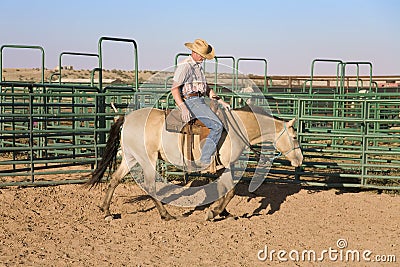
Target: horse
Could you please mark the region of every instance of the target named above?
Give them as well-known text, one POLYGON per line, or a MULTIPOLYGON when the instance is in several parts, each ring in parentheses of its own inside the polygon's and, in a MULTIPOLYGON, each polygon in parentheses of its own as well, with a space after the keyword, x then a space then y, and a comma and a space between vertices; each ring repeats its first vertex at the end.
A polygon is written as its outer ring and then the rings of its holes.
MULTIPOLYGON (((118 167, 112 175, 102 204, 100 208, 104 213, 106 218, 114 218, 110 212, 110 205, 113 194, 116 188, 121 182, 124 176, 128 174, 133 165, 139 164, 143 170, 143 188, 153 201, 162 219, 166 221, 177 218, 170 214, 164 206, 165 200, 157 196, 161 190, 155 191, 156 171, 157 160, 161 159, 171 163, 180 168, 184 168, 187 162, 179 148, 182 144, 182 133, 167 132, 165 125, 165 110, 153 108, 141 108, 133 111, 117 119, 111 127, 104 153, 97 167, 92 173, 85 185, 92 187, 100 183, 104 174, 108 168, 116 167, 116 157, 121 143, 122 159, 118 167)), ((302 166, 303 156, 294 126, 295 118, 287 122, 270 114, 260 107, 246 105, 245 107, 225 111, 227 122, 227 134, 222 137, 218 145, 219 161, 223 168, 219 173, 219 180, 215 187, 215 198, 206 212, 206 220, 211 220, 218 216, 230 216, 226 209, 227 205, 234 196, 233 165, 238 160, 244 149, 263 142, 272 142, 275 148, 289 160, 292 166, 297 167, 302 166)))

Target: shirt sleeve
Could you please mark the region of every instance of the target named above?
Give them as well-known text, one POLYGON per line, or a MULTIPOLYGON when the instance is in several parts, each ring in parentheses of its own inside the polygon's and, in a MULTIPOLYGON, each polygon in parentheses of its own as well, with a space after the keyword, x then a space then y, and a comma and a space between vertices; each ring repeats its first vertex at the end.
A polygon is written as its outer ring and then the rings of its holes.
POLYGON ((189 64, 185 63, 179 63, 176 69, 174 74, 173 81, 178 84, 181 85, 185 84, 185 83, 187 80, 188 70, 189 64))

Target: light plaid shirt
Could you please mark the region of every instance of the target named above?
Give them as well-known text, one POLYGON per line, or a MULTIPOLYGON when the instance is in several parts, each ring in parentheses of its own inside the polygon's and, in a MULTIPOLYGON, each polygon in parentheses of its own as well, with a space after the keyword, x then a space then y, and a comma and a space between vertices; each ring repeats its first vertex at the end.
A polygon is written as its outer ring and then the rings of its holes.
POLYGON ((175 71, 173 79, 176 83, 180 85, 182 94, 185 95, 192 93, 199 92, 205 94, 207 88, 206 84, 206 80, 202 66, 202 63, 196 63, 190 55, 189 57, 184 60, 180 63, 178 65, 175 71))

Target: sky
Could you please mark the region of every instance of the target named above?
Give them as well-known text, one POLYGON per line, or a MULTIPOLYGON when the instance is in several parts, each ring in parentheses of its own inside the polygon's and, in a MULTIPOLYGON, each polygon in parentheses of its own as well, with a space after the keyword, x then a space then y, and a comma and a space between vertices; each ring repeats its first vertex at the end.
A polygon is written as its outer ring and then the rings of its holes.
MULTIPOLYGON (((336 59, 348 62, 371 62, 373 66, 373 75, 400 75, 400 1, 394 0, 300 0, 229 1, 217 0, 187 1, 159 0, 143 1, 101 0, 93 1, 71 0, 67 1, 23 0, 2 0, 0 4, 0 45, 33 45, 43 47, 45 52, 45 67, 52 68, 58 66, 60 52, 99 53, 99 39, 104 36, 131 39, 137 43, 139 70, 163 70, 173 66, 176 54, 189 52, 183 43, 192 42, 197 38, 204 39, 215 48, 216 56, 232 56, 236 58, 254 58, 267 60, 267 75, 311 75, 311 64, 314 59, 336 59)), ((104 69, 134 70, 134 51, 132 43, 105 41, 101 44, 104 69)), ((3 68, 29 68, 41 66, 41 51, 36 49, 18 49, 5 47, 2 51, 3 68)), ((98 66, 97 58, 85 56, 67 56, 62 57, 62 65, 71 65, 78 69, 92 69, 98 66)), ((264 74, 264 61, 241 61, 239 70, 244 73, 264 74)), ((317 62, 314 68, 314 75, 336 75, 336 65, 331 63, 317 62)), ((369 74, 369 65, 360 65, 360 75, 369 74)), ((220 60, 221 64, 232 66, 231 60, 220 60)), ((349 65, 348 73, 356 72, 355 66, 349 65)))

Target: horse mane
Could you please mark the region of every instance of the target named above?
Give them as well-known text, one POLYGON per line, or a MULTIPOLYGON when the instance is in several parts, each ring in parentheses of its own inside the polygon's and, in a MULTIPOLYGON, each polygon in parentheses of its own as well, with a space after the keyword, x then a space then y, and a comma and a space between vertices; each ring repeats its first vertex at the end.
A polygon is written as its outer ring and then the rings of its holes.
POLYGON ((235 108, 234 110, 248 112, 257 114, 267 116, 276 120, 281 121, 286 121, 268 112, 263 108, 259 106, 246 104, 245 106, 239 108, 235 108))

